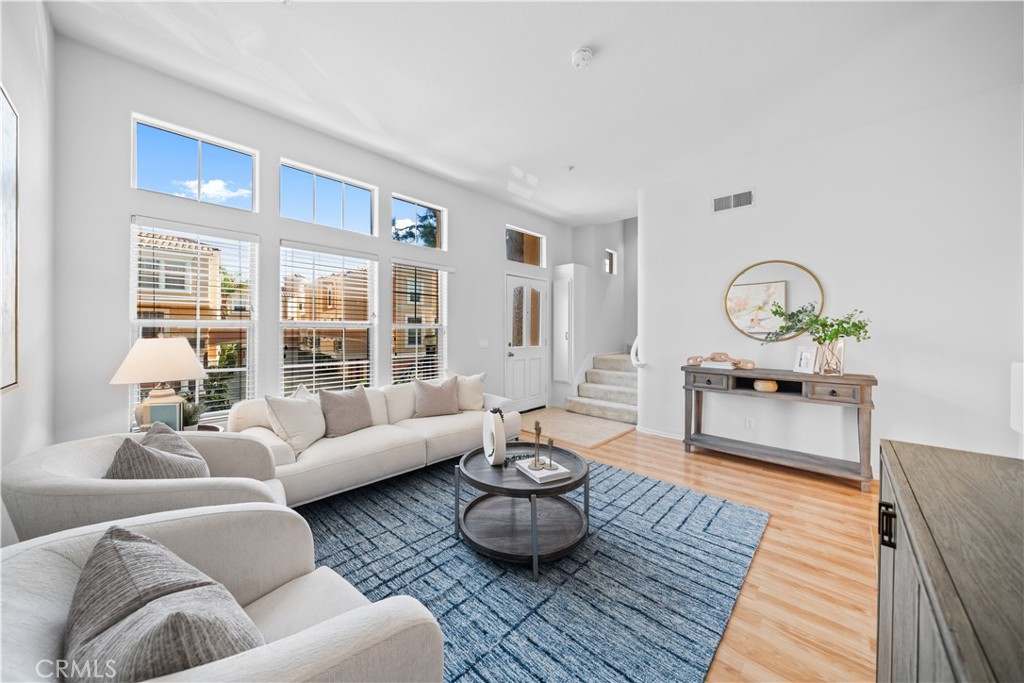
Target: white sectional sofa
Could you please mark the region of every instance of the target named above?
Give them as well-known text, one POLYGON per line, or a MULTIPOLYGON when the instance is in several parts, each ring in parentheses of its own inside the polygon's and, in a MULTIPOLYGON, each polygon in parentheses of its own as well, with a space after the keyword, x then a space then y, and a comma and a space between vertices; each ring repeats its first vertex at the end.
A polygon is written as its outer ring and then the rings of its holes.
MULTIPOLYGON (((484 393, 484 410, 461 410, 458 414, 415 418, 415 395, 412 383, 365 390, 373 419, 372 426, 339 437, 319 439, 298 454, 273 431, 266 399, 254 399, 236 403, 229 412, 227 431, 256 437, 270 448, 275 460, 275 477, 283 484, 288 506, 296 506, 435 463, 481 446, 484 414, 493 408, 503 408, 509 399, 484 393)), ((522 418, 517 411, 505 411, 504 426, 507 439, 518 438, 522 418)))

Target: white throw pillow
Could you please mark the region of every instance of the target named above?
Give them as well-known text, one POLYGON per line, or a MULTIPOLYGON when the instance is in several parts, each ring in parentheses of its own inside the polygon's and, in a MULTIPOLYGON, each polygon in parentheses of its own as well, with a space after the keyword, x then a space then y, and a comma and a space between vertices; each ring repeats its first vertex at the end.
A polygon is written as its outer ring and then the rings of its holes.
POLYGON ((318 399, 306 389, 304 385, 300 385, 290 398, 266 396, 269 419, 274 432, 290 446, 297 455, 324 436, 326 431, 326 423, 318 399))
POLYGON ((455 376, 459 379, 457 380, 458 406, 460 411, 470 411, 483 410, 484 406, 484 396, 483 383, 486 376, 486 372, 473 375, 464 375, 448 372, 449 377, 455 376))

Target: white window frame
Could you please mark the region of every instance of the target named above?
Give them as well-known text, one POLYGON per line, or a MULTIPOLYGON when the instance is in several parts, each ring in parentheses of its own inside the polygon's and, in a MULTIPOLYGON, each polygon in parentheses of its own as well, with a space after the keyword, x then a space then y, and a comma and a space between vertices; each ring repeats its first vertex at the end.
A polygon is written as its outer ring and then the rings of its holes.
MULTIPOLYGON (((394 239, 391 224, 388 225, 389 235, 390 241, 394 244, 399 244, 420 249, 426 249, 432 252, 448 252, 448 210, 442 206, 406 195, 398 193, 392 193, 391 198, 403 201, 436 211, 439 215, 438 236, 440 243, 438 247, 429 247, 422 245, 405 243, 394 239)), ((392 207, 389 203, 389 214, 393 213, 392 207)))
MULTIPOLYGON (((242 400, 253 398, 257 395, 257 332, 259 237, 249 234, 141 216, 133 216, 130 247, 130 312, 131 344, 143 336, 145 329, 184 328, 198 331, 204 329, 244 329, 246 333, 246 366, 236 371, 245 373, 245 395, 242 400), (233 240, 249 243, 252 252, 251 259, 249 299, 250 313, 248 319, 233 319, 223 320, 194 318, 186 319, 159 317, 138 317, 139 291, 160 291, 183 295, 187 298, 201 296, 201 292, 193 285, 195 281, 190 267, 189 285, 186 290, 151 289, 140 285, 138 261, 136 257, 136 236, 139 231, 160 230, 207 237, 212 239, 233 240)), ((132 413, 142 398, 142 393, 138 385, 134 385, 130 394, 129 409, 132 413)), ((228 409, 205 412, 201 422, 215 421, 226 416, 228 409)), ((197 396, 202 393, 204 380, 197 380, 195 384, 197 396)), ((197 357, 202 364, 201 349, 196 348, 197 357)))
POLYGON ((140 123, 193 139, 200 143, 205 142, 250 156, 252 160, 252 209, 248 210, 202 200, 202 147, 199 143, 198 152, 197 180, 198 184, 196 198, 180 197, 179 198, 209 206, 217 206, 254 214, 259 213, 259 151, 253 148, 193 130, 149 116, 132 112, 130 131, 131 149, 131 188, 165 196, 177 196, 175 195, 138 187, 137 177, 138 163, 136 131, 136 124, 140 123))
MULTIPOLYGON (((366 261, 369 267, 368 280, 368 322, 305 319, 291 320, 281 319, 281 301, 278 302, 279 319, 278 342, 282 345, 278 370, 279 390, 284 394, 285 378, 285 366, 283 358, 283 341, 288 329, 330 330, 368 330, 367 342, 368 346, 369 362, 367 381, 370 387, 377 386, 380 364, 378 360, 378 314, 379 266, 376 255, 347 250, 341 250, 318 245, 282 240, 278 252, 278 262, 283 267, 285 249, 289 249, 345 258, 357 259, 366 261)), ((344 298, 344 290, 338 292, 332 288, 336 305, 338 297, 344 298)), ((315 386, 307 387, 312 393, 318 393, 320 389, 315 386)))
MULTIPOLYGON (((547 269, 547 246, 546 235, 510 224, 506 224, 506 230, 512 230, 523 234, 532 236, 540 239, 540 264, 532 264, 521 261, 515 261, 508 258, 507 253, 507 248, 503 240, 502 246, 505 259, 507 263, 513 263, 534 268, 538 268, 547 269)), ((504 232, 502 237, 505 238, 504 232)))
POLYGON ((341 230, 347 234, 358 235, 365 237, 378 237, 380 233, 378 217, 378 202, 379 188, 375 185, 287 158, 281 156, 279 165, 278 186, 278 194, 280 198, 280 168, 285 165, 295 170, 309 173, 314 175, 313 195, 313 221, 308 222, 280 215, 280 206, 279 211, 280 218, 331 230, 341 230), (371 234, 344 229, 344 193, 342 197, 342 228, 335 228, 316 223, 316 190, 315 175, 371 192, 371 234))

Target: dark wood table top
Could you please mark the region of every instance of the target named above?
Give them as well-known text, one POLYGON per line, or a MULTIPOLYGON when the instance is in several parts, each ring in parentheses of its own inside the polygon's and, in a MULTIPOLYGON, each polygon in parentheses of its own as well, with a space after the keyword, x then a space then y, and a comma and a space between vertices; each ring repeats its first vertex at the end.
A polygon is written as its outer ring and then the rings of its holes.
MULTIPOLYGON (((459 464, 462 476, 470 485, 483 491, 511 497, 548 496, 560 495, 579 487, 585 479, 589 470, 589 464, 573 452, 555 445, 553 457, 554 461, 570 471, 570 477, 547 483, 538 483, 518 470, 514 462, 505 467, 489 465, 482 447, 469 452, 462 457, 459 464)), ((506 449, 506 456, 528 453, 532 456, 534 449, 533 443, 517 442, 509 442, 506 449)), ((547 460, 547 445, 541 447, 541 458, 547 460)))

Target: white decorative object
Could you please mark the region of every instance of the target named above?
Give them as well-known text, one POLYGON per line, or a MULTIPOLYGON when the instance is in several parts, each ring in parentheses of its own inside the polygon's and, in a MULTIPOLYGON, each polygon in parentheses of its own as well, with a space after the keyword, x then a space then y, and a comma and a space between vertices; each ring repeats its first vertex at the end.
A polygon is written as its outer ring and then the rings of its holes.
POLYGON ((506 448, 506 442, 503 419, 501 413, 489 412, 484 415, 483 426, 483 446, 485 455, 489 463, 493 466, 502 466, 505 460, 506 448))

